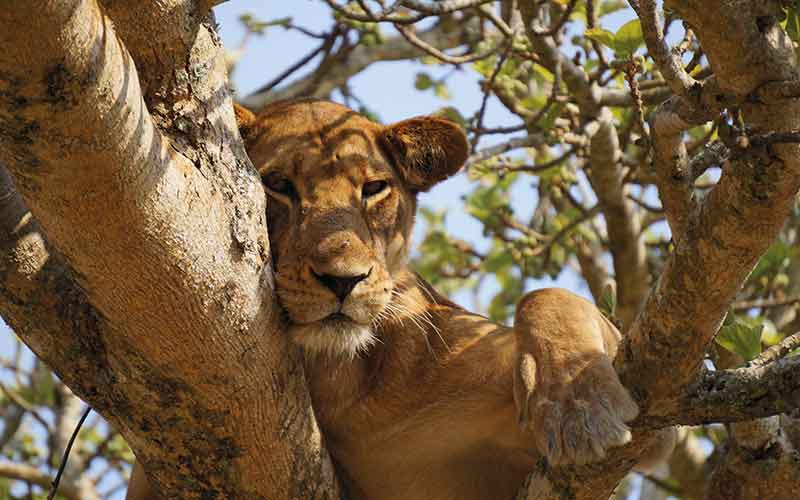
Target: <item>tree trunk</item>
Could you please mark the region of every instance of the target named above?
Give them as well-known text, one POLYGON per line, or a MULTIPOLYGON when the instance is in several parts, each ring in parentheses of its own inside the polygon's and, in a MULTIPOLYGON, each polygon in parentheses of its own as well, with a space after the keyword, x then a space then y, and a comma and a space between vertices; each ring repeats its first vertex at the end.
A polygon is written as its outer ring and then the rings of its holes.
POLYGON ((166 498, 204 498, 212 492, 227 498, 338 498, 333 471, 312 414, 299 359, 285 341, 274 300, 262 190, 242 146, 234 120, 222 53, 207 3, 186 1, 111 3, 107 12, 92 1, 61 1, 5 2, 0 7, 0 40, 6 49, 0 59, 0 161, 14 177, 15 193, 7 177, 3 204, 2 315, 19 336, 76 392, 120 430, 166 498), (149 58, 131 59, 131 55, 148 53, 149 58))

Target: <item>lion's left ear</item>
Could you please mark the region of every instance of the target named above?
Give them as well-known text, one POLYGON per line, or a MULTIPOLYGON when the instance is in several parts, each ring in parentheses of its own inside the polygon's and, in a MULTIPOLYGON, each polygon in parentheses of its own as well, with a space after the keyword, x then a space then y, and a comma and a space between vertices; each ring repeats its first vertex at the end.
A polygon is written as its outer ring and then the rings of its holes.
POLYGON ((408 187, 413 191, 426 191, 440 181, 454 174, 464 165, 469 153, 468 141, 462 129, 455 122, 435 117, 426 116, 413 118, 385 127, 381 134, 381 142, 394 159, 408 187))

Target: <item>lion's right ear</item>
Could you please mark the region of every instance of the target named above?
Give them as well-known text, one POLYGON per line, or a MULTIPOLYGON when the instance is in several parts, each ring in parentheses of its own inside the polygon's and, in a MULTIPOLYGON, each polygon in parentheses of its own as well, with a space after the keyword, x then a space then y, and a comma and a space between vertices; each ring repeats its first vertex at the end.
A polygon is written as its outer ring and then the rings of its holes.
POLYGON ((236 121, 242 138, 246 138, 251 128, 254 124, 256 120, 256 115, 246 108, 234 102, 234 109, 236 121))
POLYGON ((410 119, 385 127, 381 134, 381 143, 393 158, 408 187, 413 191, 426 191, 440 181, 454 174, 464 165, 469 153, 468 141, 462 129, 452 121, 436 117, 424 116, 410 119))

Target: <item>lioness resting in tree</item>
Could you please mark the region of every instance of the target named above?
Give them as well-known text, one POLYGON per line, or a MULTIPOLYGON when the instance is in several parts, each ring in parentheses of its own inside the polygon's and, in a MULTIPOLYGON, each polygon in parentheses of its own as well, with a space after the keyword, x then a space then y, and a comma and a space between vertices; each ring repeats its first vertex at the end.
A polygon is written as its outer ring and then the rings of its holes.
MULTIPOLYGON (((469 155, 465 134, 454 123, 434 117, 419 117, 384 127, 336 103, 309 100, 277 103, 257 116, 239 107, 236 112, 249 156, 261 174, 268 197, 268 223, 279 301, 288 318, 290 338, 303 349, 314 410, 350 500, 511 500, 526 476, 543 456, 549 464, 581 464, 601 459, 609 448, 631 440, 626 423, 637 415, 637 407, 611 367, 621 334, 591 303, 564 290, 548 289, 528 293, 518 305, 513 329, 466 311, 443 297, 407 266, 417 195, 457 172, 469 155)), ((136 471, 128 499, 149 499, 140 470, 136 471)))

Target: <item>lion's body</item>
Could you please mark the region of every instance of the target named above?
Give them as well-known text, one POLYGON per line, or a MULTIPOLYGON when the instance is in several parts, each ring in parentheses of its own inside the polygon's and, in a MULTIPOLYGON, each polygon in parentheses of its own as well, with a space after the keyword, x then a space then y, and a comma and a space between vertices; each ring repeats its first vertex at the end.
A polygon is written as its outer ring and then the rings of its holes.
POLYGON ((543 456, 552 464, 584 463, 601 458, 609 447, 623 444, 631 438, 625 425, 638 411, 610 365, 620 335, 592 304, 568 292, 551 288, 528 294, 518 306, 514 328, 501 326, 450 303, 406 267, 417 193, 457 171, 467 156, 466 139, 454 124, 433 118, 418 118, 384 128, 341 106, 317 101, 278 104, 256 117, 238 109, 249 156, 262 175, 269 198, 268 218, 279 299, 291 322, 289 335, 306 353, 306 373, 317 419, 351 500, 464 500, 509 499, 543 456))
POLYGON ((341 470, 351 499, 470 499, 509 498, 538 459, 532 451, 532 441, 517 424, 511 377, 515 349, 513 331, 453 306, 434 293, 425 292, 416 276, 410 273, 400 281, 409 287, 403 292, 425 306, 425 315, 384 325, 380 332, 380 340, 367 356, 359 357, 345 364, 331 359, 312 360, 307 367, 312 398, 329 447, 341 470))

